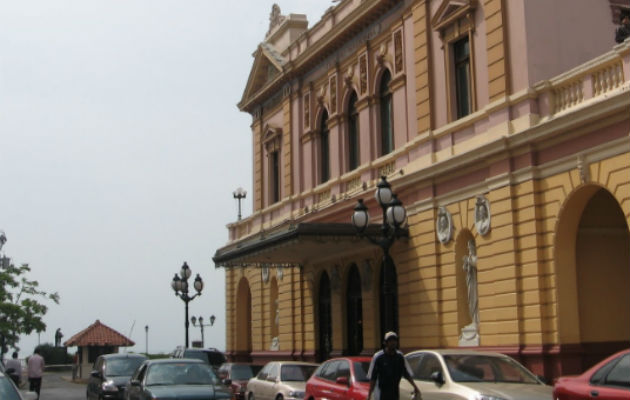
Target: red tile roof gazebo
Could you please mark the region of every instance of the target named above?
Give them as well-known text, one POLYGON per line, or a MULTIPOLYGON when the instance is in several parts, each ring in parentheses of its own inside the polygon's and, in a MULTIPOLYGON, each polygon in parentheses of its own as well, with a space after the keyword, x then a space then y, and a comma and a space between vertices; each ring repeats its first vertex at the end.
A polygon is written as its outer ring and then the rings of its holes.
POLYGON ((95 346, 106 347, 104 346, 124 347, 136 345, 134 342, 117 331, 102 323, 97 319, 93 324, 73 336, 64 343, 64 346, 78 346, 80 347, 95 346))
POLYGON ((98 356, 104 354, 117 353, 120 346, 121 347, 135 346, 135 342, 113 329, 97 320, 85 329, 74 335, 71 338, 64 342, 64 346, 78 346, 78 358, 79 376, 81 379, 84 375, 84 370, 88 375, 92 368, 92 365, 98 356))

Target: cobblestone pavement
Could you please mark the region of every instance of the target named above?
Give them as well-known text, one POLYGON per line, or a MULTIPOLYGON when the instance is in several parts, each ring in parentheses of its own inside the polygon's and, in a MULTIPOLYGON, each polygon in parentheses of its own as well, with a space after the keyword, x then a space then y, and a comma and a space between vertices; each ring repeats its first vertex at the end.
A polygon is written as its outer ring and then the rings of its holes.
POLYGON ((86 385, 83 383, 75 383, 71 382, 69 372, 63 372, 61 373, 45 373, 42 382, 42 387, 40 395, 40 400, 85 400, 86 396, 86 385))

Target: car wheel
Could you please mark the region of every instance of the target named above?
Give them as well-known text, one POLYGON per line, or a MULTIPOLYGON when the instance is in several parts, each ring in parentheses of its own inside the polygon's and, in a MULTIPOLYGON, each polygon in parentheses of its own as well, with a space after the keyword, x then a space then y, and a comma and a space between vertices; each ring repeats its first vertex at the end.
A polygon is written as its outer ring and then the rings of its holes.
POLYGON ((248 397, 248 400, 255 400, 255 397, 253 393, 250 393, 248 397))
POLYGON ((275 400, 283 400, 283 396, 280 394, 278 395, 277 395, 275 400))

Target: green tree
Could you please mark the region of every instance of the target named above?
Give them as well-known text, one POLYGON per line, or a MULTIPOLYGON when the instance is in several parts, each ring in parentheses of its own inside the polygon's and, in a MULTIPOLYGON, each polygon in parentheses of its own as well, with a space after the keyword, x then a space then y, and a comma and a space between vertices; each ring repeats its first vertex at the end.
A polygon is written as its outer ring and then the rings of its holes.
POLYGON ((17 267, 6 257, 0 257, 0 352, 2 357, 9 347, 17 348, 20 335, 27 335, 33 332, 42 332, 47 328, 43 320, 48 308, 41 300, 51 300, 58 304, 60 299, 58 293, 49 293, 40 289, 37 281, 28 279, 27 275, 31 270, 27 263, 17 267))

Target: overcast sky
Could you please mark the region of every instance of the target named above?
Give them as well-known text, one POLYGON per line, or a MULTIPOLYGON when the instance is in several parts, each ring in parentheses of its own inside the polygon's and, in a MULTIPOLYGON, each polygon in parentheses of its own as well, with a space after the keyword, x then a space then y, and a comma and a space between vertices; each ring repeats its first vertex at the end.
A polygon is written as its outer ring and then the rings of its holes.
MULTIPOLYGON (((149 325, 149 352, 168 352, 184 342, 184 303, 174 295, 169 283, 184 261, 206 281, 203 295, 190 303, 190 315, 217 316, 215 327, 206 328, 206 346, 225 349, 225 285, 223 269, 215 270, 211 257, 227 240, 226 224, 235 220, 238 208, 231 191, 242 185, 249 193, 243 205, 244 217, 251 213, 252 174, 250 116, 237 109, 253 61, 252 54, 268 29, 272 1, 158 0, 38 0, 0 0, 0 227, 9 239, 1 251, 17 264, 29 263, 32 269, 30 278, 38 280, 43 290, 60 292, 60 305, 51 304, 45 319, 48 329, 41 336, 41 342, 54 343, 54 331, 60 327, 66 340, 98 319, 137 342, 131 351, 145 351, 145 326, 149 325)), ((305 13, 311 27, 333 3, 328 0, 277 0, 283 14, 305 13)), ((21 356, 31 353, 38 340, 35 334, 21 339, 21 356)), ((200 339, 200 329, 190 326, 191 341, 200 339)))

